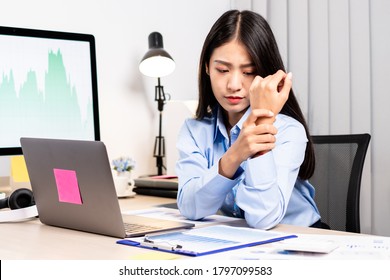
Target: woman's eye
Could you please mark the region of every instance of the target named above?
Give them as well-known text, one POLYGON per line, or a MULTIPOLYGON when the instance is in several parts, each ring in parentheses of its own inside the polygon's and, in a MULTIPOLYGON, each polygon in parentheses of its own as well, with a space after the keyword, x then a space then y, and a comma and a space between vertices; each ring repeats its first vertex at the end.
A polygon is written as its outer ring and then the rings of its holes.
POLYGON ((254 75, 254 72, 246 71, 247 72, 243 72, 243 73, 245 76, 249 76, 254 75))
POLYGON ((225 73, 229 71, 226 69, 221 69, 217 68, 217 71, 221 73, 225 73))

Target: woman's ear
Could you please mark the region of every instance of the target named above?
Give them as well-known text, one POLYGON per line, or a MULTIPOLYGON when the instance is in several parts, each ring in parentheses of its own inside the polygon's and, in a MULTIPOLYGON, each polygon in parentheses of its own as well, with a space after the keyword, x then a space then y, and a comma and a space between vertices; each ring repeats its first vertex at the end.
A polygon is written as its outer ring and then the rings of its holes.
POLYGON ((211 75, 209 73, 209 68, 207 64, 205 66, 205 70, 207 75, 211 75))

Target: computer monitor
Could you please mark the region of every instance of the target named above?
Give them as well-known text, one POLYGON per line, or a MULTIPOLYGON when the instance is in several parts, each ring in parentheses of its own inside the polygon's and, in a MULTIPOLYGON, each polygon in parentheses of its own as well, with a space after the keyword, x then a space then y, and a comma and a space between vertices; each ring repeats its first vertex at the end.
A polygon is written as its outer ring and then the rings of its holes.
POLYGON ((83 140, 100 140, 97 83, 95 42, 93 35, 85 34, 6 27, 0 27, 0 155, 15 155, 22 154, 20 142, 20 137, 28 137, 83 140))

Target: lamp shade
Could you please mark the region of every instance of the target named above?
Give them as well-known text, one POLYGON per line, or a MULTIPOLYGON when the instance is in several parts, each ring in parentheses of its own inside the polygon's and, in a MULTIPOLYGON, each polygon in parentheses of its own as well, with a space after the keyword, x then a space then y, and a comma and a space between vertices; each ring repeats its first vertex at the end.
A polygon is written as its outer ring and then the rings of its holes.
POLYGON ((175 67, 175 63, 171 56, 163 49, 163 40, 162 35, 158 32, 153 32, 148 36, 149 45, 149 49, 142 59, 139 65, 139 69, 141 73, 147 76, 152 77, 162 77, 166 76, 170 74, 174 71, 175 67))

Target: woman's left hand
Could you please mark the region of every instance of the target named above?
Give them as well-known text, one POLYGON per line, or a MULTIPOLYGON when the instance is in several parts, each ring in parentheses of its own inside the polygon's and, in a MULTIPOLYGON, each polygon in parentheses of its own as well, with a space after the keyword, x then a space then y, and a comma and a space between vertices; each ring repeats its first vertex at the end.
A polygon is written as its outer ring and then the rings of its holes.
POLYGON ((252 109, 267 109, 272 111, 275 116, 280 112, 288 98, 292 85, 292 74, 290 73, 286 74, 283 70, 279 70, 274 74, 263 78, 259 76, 256 76, 251 85, 249 90, 250 96, 250 104, 252 109))

